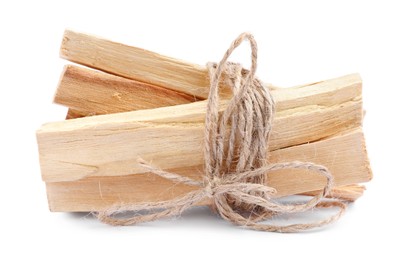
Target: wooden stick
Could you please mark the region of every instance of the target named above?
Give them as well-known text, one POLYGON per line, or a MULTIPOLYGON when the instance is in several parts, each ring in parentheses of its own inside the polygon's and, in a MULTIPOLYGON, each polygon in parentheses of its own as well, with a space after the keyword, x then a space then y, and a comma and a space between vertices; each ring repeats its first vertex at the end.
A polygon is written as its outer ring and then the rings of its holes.
MULTIPOLYGON (((88 177, 78 181, 46 182, 50 211, 98 211, 115 204, 166 200, 179 196, 195 189, 196 188, 182 184, 176 184, 152 174, 134 174, 125 176, 102 176, 88 177)), ((296 160, 310 161, 326 165, 335 177, 336 185, 347 185, 371 180, 371 172, 366 152, 363 134, 360 128, 341 136, 288 148, 280 149, 269 154, 269 162, 280 162, 296 160)), ((325 181, 322 177, 304 170, 287 170, 268 173, 268 184, 278 190, 278 196, 292 195, 319 189, 324 186, 325 181)), ((171 170, 198 180, 202 179, 200 166, 175 169, 171 170)))
POLYGON ((203 99, 207 98, 208 92, 207 68, 192 64, 142 49, 114 42, 97 37, 68 30, 66 30, 63 39, 60 51, 60 56, 68 60, 120 76, 172 89, 177 91, 186 93, 199 99, 203 99))
POLYGON ((59 85, 53 102, 67 106, 73 110, 70 113, 72 117, 115 113, 136 110, 184 104, 190 103, 196 101, 195 98, 186 94, 155 86, 149 84, 123 78, 105 73, 71 65, 66 65, 63 71, 59 85))
MULTIPOLYGON (((122 175, 144 172, 144 169, 135 166, 135 159, 141 157, 156 164, 163 169, 194 166, 200 165, 203 160, 201 145, 203 138, 203 134, 206 100, 194 103, 169 107, 90 117, 47 124, 43 125, 37 134, 43 179, 47 181, 62 181, 77 180, 89 176, 122 175)), ((316 84, 309 87, 296 88, 284 95, 276 95, 277 110, 274 122, 274 128, 270 140, 270 151, 282 148, 319 140, 362 125, 362 101, 360 97, 361 89, 360 81, 355 78, 354 84, 331 84, 326 88, 316 88, 316 84)), ((226 105, 222 101, 221 110, 226 105)))
MULTIPOLYGON (((68 118, 73 118, 91 115, 96 115, 114 113, 159 107, 163 104, 167 106, 186 103, 195 101, 193 97, 162 88, 157 88, 130 80, 100 72, 93 71, 89 69, 73 66, 67 66, 64 70, 53 102, 71 107, 68 118)), ((320 105, 331 106, 340 101, 352 100, 356 97, 359 98, 361 94, 361 79, 358 73, 298 87, 288 88, 280 88, 271 90, 275 100, 286 100, 286 102, 278 102, 279 110, 290 109, 308 105, 320 105), (334 94, 346 96, 335 99, 333 97, 334 94), (314 93, 314 98, 310 98, 310 93, 314 93), (338 88, 343 90, 338 92, 338 88)))

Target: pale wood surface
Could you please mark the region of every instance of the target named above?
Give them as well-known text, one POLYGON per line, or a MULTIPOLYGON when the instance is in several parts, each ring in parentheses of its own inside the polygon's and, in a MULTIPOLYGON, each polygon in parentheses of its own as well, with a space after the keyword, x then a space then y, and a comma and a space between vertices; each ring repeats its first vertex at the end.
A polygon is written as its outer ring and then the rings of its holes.
POLYGON ((190 103, 196 101, 195 98, 186 94, 155 86, 149 84, 127 79, 102 72, 72 65, 66 65, 63 71, 60 82, 55 95, 54 102, 68 107, 72 109, 70 118, 80 116, 91 115, 108 114, 136 110, 176 105, 190 103))
MULTIPOLYGON (((71 181, 90 176, 123 175, 144 172, 144 169, 135 166, 135 159, 141 157, 156 164, 163 169, 169 169, 177 167, 193 167, 201 164, 203 159, 202 152, 202 145, 206 100, 194 103, 169 107, 90 117, 45 124, 38 130, 37 135, 42 173, 44 181, 71 181)), ((270 152, 282 148, 319 140, 362 125, 362 114, 361 86, 359 78, 353 76, 354 80, 348 84, 342 83, 336 87, 332 84, 319 88, 315 85, 287 90, 285 95, 276 95, 277 110, 274 122, 274 127, 270 140, 270 152)))
MULTIPOLYGON (((63 71, 59 85, 55 95, 54 102, 70 107, 69 118, 73 118, 82 116, 106 114, 167 106, 192 102, 196 100, 191 96, 178 92, 156 87, 146 84, 100 72, 93 71, 85 68, 69 65, 63 71)), ((282 111, 308 105, 327 106, 331 106, 342 101, 351 100, 355 98, 360 98, 361 92, 361 77, 357 74, 352 74, 337 78, 292 88, 277 88, 272 91, 274 99, 278 101, 277 109, 282 111)))
MULTIPOLYGON (((206 99, 208 95, 208 73, 206 67, 179 60, 174 58, 168 57, 143 49, 115 42, 95 36, 66 29, 63 39, 60 50, 61 57, 70 61, 94 68, 127 78, 133 79, 159 86, 186 93, 198 99, 206 99)), ((221 97, 230 95, 229 89, 222 87, 220 93, 221 97)), ((266 84, 271 88, 273 88, 270 84, 266 84)))
MULTIPOLYGON (((108 176, 88 177, 78 181, 56 182, 46 182, 50 210, 55 211, 97 211, 119 203, 133 203, 164 200, 173 198, 195 189, 194 187, 174 183, 149 173, 135 174, 124 176, 108 176)), ((269 162, 282 162, 295 160, 308 161, 326 165, 334 175, 336 184, 340 186, 369 181, 372 176, 367 156, 363 134, 361 129, 356 129, 343 135, 315 142, 282 149, 269 153, 269 162)), ((292 195, 319 189, 325 185, 325 180, 320 176, 304 170, 287 170, 268 173, 268 184, 278 190, 278 196, 292 195)), ((202 167, 202 166, 180 168, 171 170, 185 176, 200 180, 202 167)))
POLYGON ((87 34, 66 30, 63 39, 60 51, 60 56, 68 60, 94 68, 114 74, 159 86, 165 87, 192 95, 200 99, 207 99, 208 89, 207 69, 203 66, 200 66, 165 56, 142 49, 114 42, 87 34))

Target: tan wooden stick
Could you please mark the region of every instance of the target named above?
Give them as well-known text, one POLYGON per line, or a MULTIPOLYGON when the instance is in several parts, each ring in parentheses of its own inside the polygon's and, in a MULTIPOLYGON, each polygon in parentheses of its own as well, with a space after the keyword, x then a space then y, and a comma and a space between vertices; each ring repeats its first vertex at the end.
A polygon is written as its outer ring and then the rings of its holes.
MULTIPOLYGON (((150 201, 159 201, 173 198, 193 190, 194 187, 181 184, 176 184, 151 174, 134 174, 125 176, 100 176, 88 177, 81 180, 75 181, 47 182, 47 192, 51 211, 98 211, 117 203, 134 203, 150 201)), ((295 160, 310 161, 328 166, 333 175, 338 186, 369 181, 372 176, 365 148, 364 138, 361 130, 357 129, 340 136, 315 142, 278 150, 269 154, 269 162, 281 162, 295 160)), ((315 175, 303 170, 276 171, 268 174, 268 184, 277 189, 279 196, 291 195, 319 189, 324 186, 325 180, 319 176, 315 175)), ((201 165, 172 169, 172 171, 199 180, 201 179, 201 165)))
POLYGON ((196 101, 193 97, 186 94, 155 86, 145 83, 135 81, 93 70, 71 65, 66 65, 63 71, 59 85, 53 102, 64 105, 72 109, 71 114, 79 116, 106 114, 123 112, 144 109, 168 106, 190 103, 196 101))
MULTIPOLYGON (((73 117, 114 113, 159 107, 163 104, 170 105, 182 104, 195 101, 193 97, 177 92, 168 90, 164 88, 157 88, 137 82, 101 72, 93 71, 89 69, 69 65, 64 70, 53 102, 70 107, 72 111, 70 113, 73 117)), ((313 102, 317 102, 317 104, 330 106, 339 101, 339 98, 333 99, 332 96, 342 94, 350 99, 359 98, 361 93, 361 80, 358 74, 353 74, 320 82, 302 86, 290 88, 280 88, 272 90, 275 100, 286 100, 286 102, 279 102, 279 110, 295 108, 298 106, 315 105, 313 102), (305 98, 311 96, 309 92, 314 93, 314 98, 305 98), (338 94, 338 89, 343 89, 338 94)))
POLYGON ((106 40, 98 37, 72 31, 66 29, 60 51, 61 57, 71 61, 114 74, 159 86, 165 87, 197 97, 199 99, 207 99, 208 91, 207 69, 203 66, 199 66, 142 49, 106 40))
MULTIPOLYGON (((152 162, 164 169, 200 165, 203 159, 201 149, 201 142, 203 138, 203 126, 206 101, 201 101, 190 104, 109 115, 98 116, 45 124, 37 133, 43 179, 47 181, 60 181, 77 180, 88 176, 105 175, 125 175, 145 171, 133 165, 138 155, 146 160, 156 160, 152 162)), ((281 148, 287 147, 322 139, 361 125, 362 117, 362 102, 360 98, 361 87, 359 82, 353 84, 325 91, 325 88, 319 88, 314 91, 308 91, 304 88, 293 88, 293 95, 276 95, 277 111, 274 123, 274 127, 270 142, 271 151, 281 148)))

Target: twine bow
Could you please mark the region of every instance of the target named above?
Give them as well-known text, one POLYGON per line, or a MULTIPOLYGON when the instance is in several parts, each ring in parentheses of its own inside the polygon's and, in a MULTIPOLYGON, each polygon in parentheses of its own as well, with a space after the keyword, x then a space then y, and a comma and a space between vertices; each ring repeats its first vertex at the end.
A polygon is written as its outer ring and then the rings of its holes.
POLYGON ((218 64, 212 63, 207 64, 210 78, 210 84, 204 133, 204 176, 203 181, 197 181, 190 178, 162 170, 146 162, 142 159, 138 159, 138 164, 152 173, 174 182, 198 187, 198 189, 182 196, 168 201, 152 202, 114 206, 102 212, 96 213, 97 218, 102 222, 113 225, 129 225, 156 220, 161 218, 180 215, 187 209, 208 198, 212 200, 212 208, 224 219, 238 225, 256 230, 282 232, 296 232, 322 226, 336 221, 344 212, 347 205, 339 200, 323 200, 331 190, 333 185, 333 177, 326 167, 309 162, 301 162, 297 161, 281 163, 267 164, 268 143, 275 109, 273 99, 267 87, 260 82, 255 76, 257 64, 257 45, 252 35, 244 32, 232 44, 218 64), (266 173, 283 169, 305 169, 326 177, 326 184, 321 192, 306 202, 285 204, 274 200, 277 192, 274 188, 266 185, 266 173), (284 226, 259 223, 276 215, 303 212, 315 208, 328 208, 337 206, 340 211, 326 219, 310 223, 294 224, 284 226), (251 44, 251 70, 245 70, 239 64, 227 62, 228 57, 246 38, 251 44), (219 115, 219 83, 222 77, 222 72, 226 84, 232 88, 233 96, 224 112, 219 115), (127 218, 116 217, 117 213, 133 211, 138 215, 127 218))

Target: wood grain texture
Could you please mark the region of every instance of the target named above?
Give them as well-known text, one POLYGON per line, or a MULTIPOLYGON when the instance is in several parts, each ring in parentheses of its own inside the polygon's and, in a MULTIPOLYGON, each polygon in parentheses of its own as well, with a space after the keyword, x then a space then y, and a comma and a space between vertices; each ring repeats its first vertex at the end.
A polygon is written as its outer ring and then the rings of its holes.
MULTIPOLYGON (((76 181, 54 182, 46 182, 50 211, 98 211, 115 204, 165 200, 177 197, 196 188, 182 184, 176 184, 149 173, 120 176, 95 176, 76 181)), ((334 175, 336 184, 340 186, 369 181, 372 176, 367 156, 363 134, 361 129, 356 129, 343 135, 315 142, 282 149, 269 153, 269 162, 282 162, 295 160, 310 161, 321 164, 326 165, 334 175)), ((317 190, 324 186, 325 180, 320 176, 304 170, 283 170, 268 173, 268 185, 277 189, 279 196, 283 196, 317 190)), ((200 180, 202 166, 198 166, 172 169, 171 170, 185 176, 200 180)))
MULTIPOLYGON (((165 56, 139 48, 126 45, 87 34, 67 30, 65 31, 60 51, 60 56, 64 59, 124 77, 174 90, 185 93, 198 99, 206 99, 208 95, 208 74, 207 69, 203 66, 193 64, 165 56)), ((228 87, 221 87, 220 95, 227 98, 230 94, 228 87)), ((358 74, 351 75, 351 77, 359 78, 358 74)), ((272 89, 272 85, 266 84, 272 89)))
MULTIPOLYGON (((75 118, 85 116, 115 113, 168 106, 187 103, 197 101, 191 96, 178 92, 127 79, 75 66, 69 65, 63 71, 59 85, 55 95, 54 102, 64 105, 70 108, 68 118, 75 118)), ((278 102, 277 109, 282 111, 308 105, 327 106, 333 105, 340 101, 351 100, 355 98, 360 98, 361 92, 361 77, 357 74, 352 74, 341 77, 311 84, 290 88, 276 88, 271 91, 273 96, 276 101, 285 100, 285 102, 278 102)))
POLYGON ((208 92, 208 76, 207 70, 204 66, 200 66, 165 56, 139 48, 118 43, 87 34, 67 30, 65 31, 60 51, 60 56, 65 59, 113 74, 158 86, 166 87, 177 91, 186 93, 199 99, 203 99, 207 98, 208 92))
POLYGON ((127 79, 102 72, 72 65, 67 65, 64 69, 54 99, 55 103, 67 106, 71 109, 70 118, 81 116, 107 114, 160 107, 191 103, 197 100, 193 97, 186 94, 155 86, 149 84, 127 79))
MULTIPOLYGON (((203 162, 202 146, 206 100, 194 103, 169 107, 89 117, 45 124, 38 130, 37 135, 42 173, 44 181, 72 181, 91 176, 126 175, 144 172, 144 169, 135 166, 135 159, 141 157, 156 164, 163 169, 169 169, 177 167, 195 167, 203 162)), ((362 120, 361 80, 356 78, 347 84, 330 84, 325 87, 319 87, 315 85, 288 90, 282 95, 276 95, 277 110, 270 140, 270 152, 278 149, 315 141, 338 134, 343 131, 361 126, 362 120), (305 89, 310 88, 311 92, 305 89)), ((222 102, 221 109, 227 104, 222 102)))
POLYGON ((75 110, 76 109, 69 108, 67 112, 66 119, 66 120, 79 118, 89 116, 94 116, 95 114, 91 112, 75 110))

